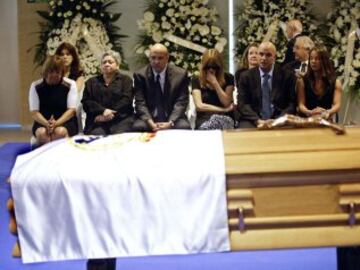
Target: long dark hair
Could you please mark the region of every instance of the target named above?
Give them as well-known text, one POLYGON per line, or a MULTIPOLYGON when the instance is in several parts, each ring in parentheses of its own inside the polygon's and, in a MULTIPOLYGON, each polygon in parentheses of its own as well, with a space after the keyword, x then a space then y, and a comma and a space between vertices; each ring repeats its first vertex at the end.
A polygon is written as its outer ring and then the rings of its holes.
POLYGON ((71 44, 67 42, 62 42, 56 50, 55 55, 61 56, 61 52, 64 50, 66 50, 71 54, 73 59, 70 67, 70 71, 69 78, 76 80, 76 79, 84 74, 84 73, 81 67, 79 57, 75 47, 71 44))
POLYGON ((330 58, 328 51, 325 46, 321 45, 317 45, 311 49, 309 53, 309 63, 308 70, 306 76, 308 76, 309 80, 313 83, 315 82, 315 74, 311 67, 310 62, 310 58, 312 51, 316 51, 320 59, 321 65, 322 79, 324 83, 328 86, 330 86, 334 84, 336 80, 336 76, 333 62, 330 58))

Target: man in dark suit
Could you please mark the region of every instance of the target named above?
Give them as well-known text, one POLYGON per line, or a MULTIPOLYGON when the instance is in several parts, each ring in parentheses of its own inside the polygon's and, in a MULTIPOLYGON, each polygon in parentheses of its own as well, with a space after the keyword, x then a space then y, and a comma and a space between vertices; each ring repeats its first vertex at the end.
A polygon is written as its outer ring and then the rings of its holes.
POLYGON ((167 48, 163 45, 158 43, 151 47, 149 59, 150 63, 138 71, 134 73, 135 103, 135 107, 137 120, 134 122, 133 131, 155 131, 173 128, 176 129, 190 129, 190 124, 186 117, 185 113, 189 100, 189 93, 188 89, 189 83, 189 79, 186 71, 169 63, 169 54, 167 48))
POLYGON ((315 46, 314 42, 307 36, 301 36, 296 39, 294 46, 295 61, 290 62, 284 66, 284 69, 288 69, 292 72, 297 76, 303 76, 307 71, 309 59, 310 50, 315 46))
POLYGON ((261 121, 272 118, 276 118, 287 113, 294 114, 296 106, 295 91, 295 77, 289 70, 283 70, 275 64, 276 54, 276 47, 270 42, 264 42, 260 44, 258 51, 259 59, 259 66, 248 70, 241 74, 237 87, 238 89, 238 102, 237 106, 238 116, 238 123, 240 128, 254 128, 261 121))
POLYGON ((295 20, 289 20, 286 24, 286 35, 288 39, 287 48, 287 49, 285 53, 285 57, 282 63, 282 67, 283 66, 288 63, 294 61, 295 59, 293 48, 297 38, 303 35, 302 32, 303 31, 302 27, 302 23, 298 20, 293 19, 295 20))

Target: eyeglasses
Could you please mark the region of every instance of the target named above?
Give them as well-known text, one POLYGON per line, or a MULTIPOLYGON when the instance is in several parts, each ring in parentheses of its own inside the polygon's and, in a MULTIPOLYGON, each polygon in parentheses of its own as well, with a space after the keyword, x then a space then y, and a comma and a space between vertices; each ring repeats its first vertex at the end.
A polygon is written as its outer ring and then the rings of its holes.
POLYGON ((220 67, 216 65, 207 65, 203 68, 205 69, 209 69, 220 70, 220 67))

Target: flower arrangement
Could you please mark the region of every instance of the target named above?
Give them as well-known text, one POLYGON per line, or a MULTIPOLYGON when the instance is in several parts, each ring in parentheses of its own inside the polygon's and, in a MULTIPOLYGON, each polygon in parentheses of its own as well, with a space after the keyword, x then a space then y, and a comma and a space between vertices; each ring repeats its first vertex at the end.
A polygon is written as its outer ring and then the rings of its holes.
POLYGON ((277 58, 280 62, 284 57, 287 41, 286 36, 282 28, 284 28, 284 23, 291 19, 296 19, 300 20, 306 33, 313 34, 317 28, 314 23, 314 16, 309 13, 310 2, 306 0, 291 0, 287 1, 283 0, 246 0, 243 6, 238 6, 237 19, 240 23, 235 32, 236 40, 236 51, 235 53, 237 60, 241 59, 243 53, 248 45, 254 42, 261 43, 269 28, 271 29, 274 22, 278 22, 273 34, 270 39, 275 45, 277 49, 277 58))
POLYGON ((344 83, 346 57, 349 57, 348 62, 348 84, 346 90, 350 90, 360 98, 360 42, 358 37, 354 36, 355 41, 354 42, 353 52, 348 56, 346 55, 349 44, 348 36, 350 32, 355 30, 360 24, 360 2, 356 0, 346 0, 348 1, 335 0, 333 4, 334 8, 332 10, 327 16, 327 22, 324 26, 325 40, 327 47, 331 49, 330 53, 339 77, 344 83))
MULTIPOLYGON (((99 65, 99 57, 103 51, 110 49, 117 51, 123 56, 121 41, 125 36, 117 33, 120 28, 112 24, 119 19, 121 15, 120 13, 111 13, 107 11, 109 7, 116 3, 115 1, 101 0, 60 0, 58 1, 52 0, 48 2, 49 7, 49 11, 36 11, 46 21, 41 23, 40 41, 35 47, 35 51, 34 62, 39 65, 43 64, 48 54, 53 54, 58 46, 64 41, 70 42, 77 48, 81 62, 87 77, 97 73, 99 65)), ((122 68, 126 68, 126 64, 123 64, 122 68)))
POLYGON ((201 56, 203 51, 208 48, 216 48, 222 52, 227 42, 224 36, 224 31, 216 25, 218 15, 216 7, 208 8, 208 0, 150 0, 145 11, 142 19, 138 20, 138 26, 142 33, 139 37, 139 41, 135 48, 139 61, 144 63, 149 53, 150 46, 155 43, 162 43, 168 48, 170 55, 170 60, 179 66, 187 70, 191 74, 197 71, 201 56))

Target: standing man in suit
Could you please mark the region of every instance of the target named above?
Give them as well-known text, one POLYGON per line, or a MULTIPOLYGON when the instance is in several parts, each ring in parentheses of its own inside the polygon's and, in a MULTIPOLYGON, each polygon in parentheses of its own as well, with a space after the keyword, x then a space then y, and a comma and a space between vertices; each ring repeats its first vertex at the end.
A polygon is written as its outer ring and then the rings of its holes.
POLYGON ((290 62, 295 60, 294 52, 293 50, 295 42, 297 38, 303 35, 302 33, 303 29, 302 24, 299 20, 292 19, 294 20, 289 20, 286 24, 286 35, 288 40, 287 49, 285 53, 285 57, 283 62, 282 65, 284 65, 290 62))
POLYGON ((293 50, 295 55, 295 60, 291 62, 290 62, 284 66, 285 69, 289 69, 292 72, 297 76, 301 75, 302 77, 307 72, 307 68, 309 63, 309 55, 310 51, 315 45, 313 41, 307 36, 301 36, 296 39, 293 50))
POLYGON ((260 44, 258 51, 259 61, 259 67, 252 68, 241 74, 237 87, 238 89, 238 101, 237 110, 239 115, 238 120, 239 128, 255 128, 259 122, 265 120, 272 118, 276 118, 287 113, 294 114, 296 106, 295 93, 295 77, 289 70, 282 70, 279 66, 275 65, 276 53, 276 49, 273 43, 269 42, 264 42, 260 44))
POLYGON ((185 112, 187 108, 189 100, 189 93, 188 89, 189 83, 189 79, 186 71, 169 63, 169 53, 167 49, 164 45, 157 43, 151 47, 149 59, 150 63, 138 71, 134 73, 135 103, 135 107, 137 120, 135 120, 133 127, 133 131, 155 131, 169 129, 190 129, 190 124, 186 117, 185 112))

